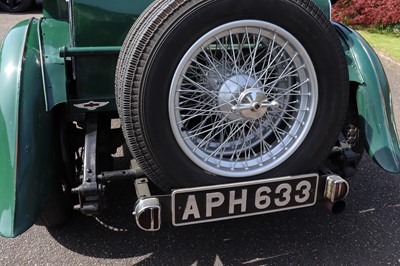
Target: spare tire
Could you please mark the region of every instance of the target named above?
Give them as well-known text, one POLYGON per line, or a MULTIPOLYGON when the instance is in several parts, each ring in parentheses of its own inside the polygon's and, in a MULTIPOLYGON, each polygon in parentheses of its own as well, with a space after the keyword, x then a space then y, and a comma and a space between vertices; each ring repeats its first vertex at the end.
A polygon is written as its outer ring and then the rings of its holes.
POLYGON ((116 75, 116 89, 118 108, 127 145, 148 177, 162 189, 224 183, 298 174, 316 171, 329 154, 342 127, 347 108, 349 93, 347 66, 338 36, 330 22, 313 2, 306 0, 196 0, 177 0, 173 1, 155 1, 134 24, 126 39, 120 54, 116 75))

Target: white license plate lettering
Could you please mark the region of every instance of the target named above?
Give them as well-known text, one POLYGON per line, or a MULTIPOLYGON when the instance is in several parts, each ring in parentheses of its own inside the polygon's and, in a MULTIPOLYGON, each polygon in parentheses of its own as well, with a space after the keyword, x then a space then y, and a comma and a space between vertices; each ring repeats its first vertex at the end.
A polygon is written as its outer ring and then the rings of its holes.
POLYGON ((224 195, 221 193, 217 192, 215 193, 207 193, 206 198, 206 217, 212 217, 212 209, 218 207, 222 205, 225 199, 224 195))
POLYGON ((269 207, 271 203, 270 193, 272 192, 270 188, 266 186, 264 186, 257 189, 255 199, 255 205, 258 210, 263 210, 269 207))
POLYGON ((240 197, 236 197, 236 191, 231 191, 229 192, 230 196, 229 201, 229 214, 234 214, 235 212, 235 206, 240 206, 240 212, 246 212, 247 204, 247 189, 242 189, 241 191, 241 195, 240 197))
POLYGON ((291 184, 283 183, 285 184, 280 184, 277 188, 275 192, 280 197, 275 198, 275 202, 276 206, 280 207, 284 207, 285 206, 289 203, 291 199, 291 195, 292 189, 290 185, 291 184))
POLYGON ((233 218, 243 216, 247 216, 265 213, 310 206, 315 204, 316 198, 316 189, 318 186, 318 179, 316 175, 283 178, 226 185, 177 190, 172 195, 173 221, 174 225, 180 225, 233 218))
POLYGON ((200 219, 201 218, 195 195, 189 195, 188 198, 184 213, 183 214, 182 220, 184 221, 189 219, 190 216, 192 216, 196 219, 200 219))
POLYGON ((301 193, 300 195, 296 195, 295 198, 296 202, 301 203, 303 203, 307 201, 310 197, 310 191, 312 187, 311 183, 308 181, 304 180, 297 184, 296 189, 296 191, 301 191, 301 193))

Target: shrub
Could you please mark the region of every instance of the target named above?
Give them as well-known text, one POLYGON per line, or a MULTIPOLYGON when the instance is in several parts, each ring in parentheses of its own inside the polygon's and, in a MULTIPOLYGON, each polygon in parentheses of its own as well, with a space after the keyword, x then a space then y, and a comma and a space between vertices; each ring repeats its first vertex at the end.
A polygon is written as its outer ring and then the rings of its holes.
POLYGON ((397 25, 400 25, 400 0, 340 0, 334 5, 333 12, 333 19, 349 25, 356 25, 369 27, 371 26, 381 28, 391 27, 398 29, 397 25))

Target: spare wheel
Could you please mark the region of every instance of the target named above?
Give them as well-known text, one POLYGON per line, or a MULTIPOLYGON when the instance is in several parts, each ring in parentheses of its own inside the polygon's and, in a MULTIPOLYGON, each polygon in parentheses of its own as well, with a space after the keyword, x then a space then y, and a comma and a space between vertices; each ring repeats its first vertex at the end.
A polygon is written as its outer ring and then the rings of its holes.
POLYGON ((327 157, 342 127, 348 103, 348 81, 347 66, 339 39, 331 23, 313 2, 306 0, 227 0, 167 1, 163 0, 154 2, 135 23, 127 37, 120 55, 116 78, 116 90, 122 126, 128 146, 149 178, 164 190, 174 187, 184 187, 250 180, 297 174, 315 171, 327 157))

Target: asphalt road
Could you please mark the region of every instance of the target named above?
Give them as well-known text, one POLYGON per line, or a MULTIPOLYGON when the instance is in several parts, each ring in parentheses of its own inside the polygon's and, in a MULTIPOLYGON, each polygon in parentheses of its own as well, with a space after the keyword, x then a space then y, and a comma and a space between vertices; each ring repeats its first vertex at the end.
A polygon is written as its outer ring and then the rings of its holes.
MULTIPOLYGON (((115 200, 114 210, 100 218, 105 222, 114 227, 113 231, 94 219, 77 214, 63 227, 49 230, 39 226, 34 226, 21 236, 14 239, 0 238, 0 265, 189 265, 400 265, 400 176, 387 173, 381 170, 368 158, 363 158, 357 175, 349 180, 351 192, 348 198, 346 211, 339 215, 332 215, 321 207, 316 207, 288 212, 278 213, 257 217, 178 228, 166 225, 157 233, 142 232, 134 226, 133 217, 129 215, 133 204, 133 188, 120 183, 113 187, 115 200)), ((382 55, 382 59, 391 83, 396 114, 400 114, 400 65, 382 55)), ((0 13, 0 40, 11 26, 25 17, 39 16, 39 10, 35 10, 33 14, 15 15, 0 13)))

